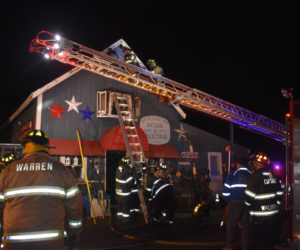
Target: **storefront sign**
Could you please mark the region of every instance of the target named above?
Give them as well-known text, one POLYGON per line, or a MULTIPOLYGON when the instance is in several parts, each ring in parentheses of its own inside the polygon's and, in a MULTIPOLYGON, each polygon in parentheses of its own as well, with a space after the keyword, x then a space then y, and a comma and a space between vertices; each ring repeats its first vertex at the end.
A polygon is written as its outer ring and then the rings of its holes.
POLYGON ((181 152, 181 156, 182 158, 191 159, 198 159, 199 157, 199 152, 181 152))
POLYGON ((147 136, 149 144, 160 145, 168 143, 170 139, 170 125, 167 119, 157 116, 145 116, 141 119, 140 124, 140 126, 143 130, 147 136))

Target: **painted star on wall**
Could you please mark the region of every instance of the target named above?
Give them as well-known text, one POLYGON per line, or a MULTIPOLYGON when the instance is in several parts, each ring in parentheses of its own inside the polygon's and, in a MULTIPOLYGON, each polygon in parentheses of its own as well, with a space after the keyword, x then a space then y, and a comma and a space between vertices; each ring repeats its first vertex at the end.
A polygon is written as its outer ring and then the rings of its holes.
POLYGON ((59 104, 57 101, 56 104, 54 107, 48 107, 53 113, 52 112, 51 118, 55 118, 53 117, 57 116, 61 119, 63 119, 62 116, 62 112, 63 112, 67 109, 65 108, 61 108, 60 109, 59 104))
POLYGON ((66 100, 65 101, 69 106, 68 110, 66 111, 71 112, 69 111, 74 110, 78 113, 79 113, 78 106, 82 104, 82 102, 78 102, 76 101, 74 95, 70 101, 66 100))
POLYGON ((83 115, 83 116, 82 120, 89 119, 91 121, 92 121, 91 114, 92 116, 95 112, 90 111, 88 106, 86 106, 86 110, 80 110, 80 111, 83 115))

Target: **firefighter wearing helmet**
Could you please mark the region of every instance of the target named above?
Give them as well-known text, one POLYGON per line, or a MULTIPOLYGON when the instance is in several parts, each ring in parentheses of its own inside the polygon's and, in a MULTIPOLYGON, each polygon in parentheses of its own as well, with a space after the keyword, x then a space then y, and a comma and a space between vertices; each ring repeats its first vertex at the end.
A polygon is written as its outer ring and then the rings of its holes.
POLYGON ((269 157, 263 153, 258 153, 255 157, 253 165, 254 165, 255 169, 254 173, 249 178, 245 192, 245 203, 250 216, 249 233, 249 243, 251 244, 250 249, 254 248, 259 249, 274 249, 276 241, 279 237, 280 231, 280 221, 279 215, 281 207, 281 200, 283 193, 279 180, 271 174, 269 167, 270 161, 269 157))
POLYGON ((15 157, 14 153, 8 153, 4 155, 0 158, 0 171, 1 173, 3 169, 9 164, 14 161, 15 161, 15 157))
POLYGON ((130 218, 130 212, 132 196, 133 189, 135 189, 134 183, 133 172, 132 168, 130 164, 130 158, 127 156, 125 156, 121 158, 119 165, 116 172, 116 189, 115 189, 117 204, 117 217, 122 223, 126 223, 129 222, 130 218))
POLYGON ((69 170, 61 163, 52 159, 49 154, 49 140, 47 135, 41 130, 32 130, 26 137, 22 143, 24 147, 23 152, 24 156, 21 160, 17 160, 8 165, 3 171, 0 176, 0 212, 3 217, 1 220, 3 228, 4 238, 3 236, 4 249, 65 249, 65 243, 71 246, 78 241, 82 223, 82 198, 73 176, 69 170), (66 232, 68 236, 64 239, 66 232))
POLYGON ((163 223, 169 224, 173 224, 174 215, 176 204, 176 199, 174 185, 170 184, 169 180, 167 176, 167 168, 165 162, 160 162, 159 167, 155 175, 156 179, 154 180, 151 193, 151 198, 149 199, 148 210, 154 224, 163 223))

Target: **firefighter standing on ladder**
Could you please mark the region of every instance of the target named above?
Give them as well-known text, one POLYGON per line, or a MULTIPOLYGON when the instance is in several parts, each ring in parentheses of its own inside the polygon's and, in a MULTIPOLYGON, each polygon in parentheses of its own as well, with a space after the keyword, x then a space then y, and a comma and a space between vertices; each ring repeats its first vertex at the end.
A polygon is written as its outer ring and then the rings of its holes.
POLYGON ((15 161, 8 165, 0 175, 0 205, 1 219, 4 235, 3 239, 4 249, 35 249, 33 250, 67 249, 64 244, 65 228, 67 231, 67 237, 65 241, 70 247, 79 241, 79 233, 81 229, 82 221, 82 198, 74 178, 71 173, 62 163, 52 160, 49 155, 49 142, 48 137, 42 130, 33 130, 28 134, 23 142, 24 148, 23 153, 25 156, 20 160, 15 161))
POLYGON ((250 177, 245 192, 245 203, 250 214, 249 237, 249 243, 251 243, 250 249, 254 249, 265 250, 274 249, 275 244, 280 235, 280 220, 279 216, 281 203, 281 200, 283 193, 279 180, 271 174, 269 167, 270 159, 266 154, 258 153, 256 156, 254 161, 255 171, 250 177))

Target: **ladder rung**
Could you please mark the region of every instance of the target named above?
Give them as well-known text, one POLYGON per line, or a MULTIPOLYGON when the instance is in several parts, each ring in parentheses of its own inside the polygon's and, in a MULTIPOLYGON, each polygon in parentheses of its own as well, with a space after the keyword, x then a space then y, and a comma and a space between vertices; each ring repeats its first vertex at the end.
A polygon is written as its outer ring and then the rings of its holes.
POLYGON ((138 137, 138 135, 134 134, 127 134, 128 137, 138 137))
POLYGON ((123 120, 123 121, 132 122, 133 120, 133 119, 128 117, 122 116, 123 120))
POLYGON ((122 96, 117 96, 117 99, 120 100, 127 100, 127 98, 122 96))
POLYGON ((127 129, 134 129, 136 127, 132 126, 123 126, 127 129))
POLYGON ((128 111, 121 111, 123 110, 119 111, 122 113, 129 114, 132 112, 128 111))
POLYGON ((133 154, 143 154, 143 151, 132 151, 133 154))
POLYGON ((130 106, 126 103, 119 103, 119 106, 126 107, 130 106))

